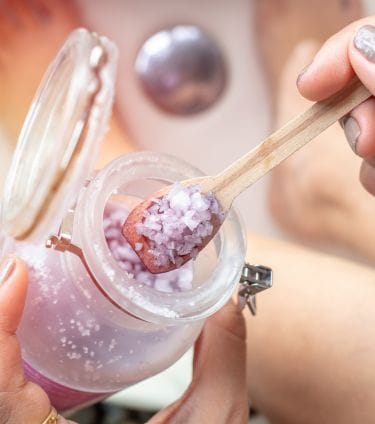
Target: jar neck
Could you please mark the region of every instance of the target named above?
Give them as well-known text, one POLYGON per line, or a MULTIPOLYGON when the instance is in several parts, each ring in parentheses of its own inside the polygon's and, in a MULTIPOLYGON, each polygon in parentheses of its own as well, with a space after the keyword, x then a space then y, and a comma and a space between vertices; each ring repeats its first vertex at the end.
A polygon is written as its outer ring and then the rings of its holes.
MULTIPOLYGON (((162 182, 166 185, 172 182, 202 175, 199 171, 182 161, 175 158, 150 152, 140 152, 120 157, 109 164, 104 169, 97 173, 81 195, 77 204, 74 226, 74 232, 90 272, 108 298, 133 315, 145 321, 160 324, 176 325, 180 323, 200 320, 207 317, 215 312, 226 303, 237 285, 244 262, 245 250, 244 239, 241 226, 235 212, 230 212, 219 233, 194 264, 194 283, 192 289, 182 292, 162 292, 143 284, 139 284, 131 275, 123 270, 110 252, 104 233, 103 220, 105 208, 109 200, 114 193, 120 194, 126 197, 126 188, 131 186, 133 191, 138 182, 162 182)), ((151 197, 155 189, 147 194, 151 197)), ((142 196, 147 196, 143 189, 142 196)))

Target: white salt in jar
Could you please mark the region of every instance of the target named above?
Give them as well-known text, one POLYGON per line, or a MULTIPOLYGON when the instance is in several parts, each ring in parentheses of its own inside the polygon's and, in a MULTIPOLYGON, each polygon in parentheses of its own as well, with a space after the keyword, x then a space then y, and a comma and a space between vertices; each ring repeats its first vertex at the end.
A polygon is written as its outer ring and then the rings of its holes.
POLYGON ((141 152, 119 157, 97 173, 92 172, 97 153, 110 113, 115 81, 116 50, 111 41, 78 29, 69 37, 51 66, 35 99, 25 123, 6 184, 2 208, 2 254, 15 253, 28 264, 30 282, 24 315, 18 332, 26 375, 46 390, 53 405, 62 412, 97 400, 159 372, 172 364, 193 345, 206 319, 226 303, 236 287, 244 263, 245 249, 244 235, 235 211, 230 212, 218 234, 199 255, 197 260, 170 274, 154 276, 147 273, 134 252, 130 252, 120 234, 122 216, 139 201, 171 182, 202 175, 197 169, 175 158, 150 152, 141 152))

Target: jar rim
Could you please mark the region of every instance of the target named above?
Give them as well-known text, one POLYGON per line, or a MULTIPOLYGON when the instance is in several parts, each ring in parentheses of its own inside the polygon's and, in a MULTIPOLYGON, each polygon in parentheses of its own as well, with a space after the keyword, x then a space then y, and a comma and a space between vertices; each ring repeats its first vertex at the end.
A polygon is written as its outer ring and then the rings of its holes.
POLYGON ((203 175, 201 171, 182 160, 169 155, 147 151, 123 155, 113 161, 95 175, 83 192, 76 209, 77 215, 76 227, 85 260, 101 289, 117 304, 128 312, 143 320, 158 323, 173 323, 203 319, 211 315, 223 306, 231 296, 239 280, 244 262, 246 243, 241 222, 233 207, 229 212, 219 232, 215 237, 219 245, 217 264, 212 274, 199 286, 187 291, 166 293, 136 282, 121 268, 111 254, 104 235, 103 222, 104 209, 111 195, 127 182, 142 178, 168 181, 172 182, 203 175))

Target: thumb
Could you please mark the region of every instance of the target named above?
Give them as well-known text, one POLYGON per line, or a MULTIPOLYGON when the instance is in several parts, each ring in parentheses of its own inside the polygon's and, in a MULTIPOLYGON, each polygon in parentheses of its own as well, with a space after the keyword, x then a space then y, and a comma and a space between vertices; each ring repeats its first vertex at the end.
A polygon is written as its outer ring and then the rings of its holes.
MULTIPOLYGON (((203 385, 207 395, 210 391, 217 396, 218 390, 212 388, 216 385, 222 390, 221 395, 227 392, 228 398, 233 397, 233 392, 237 397, 239 388, 246 388, 246 328, 243 316, 235 304, 231 301, 224 308, 209 319, 196 346, 194 358, 193 380, 192 384, 199 386, 201 391, 203 385)), ((216 404, 216 398, 211 399, 216 404)))
POLYGON ((180 422, 189 423, 198 423, 229 422, 234 424, 247 423, 249 409, 247 396, 246 373, 246 335, 244 318, 234 303, 230 302, 223 309, 208 320, 199 339, 196 344, 193 368, 193 381, 183 396, 171 406, 161 411, 149 421, 149 424, 176 423, 180 422))
POLYGON ((308 107, 310 102, 301 96, 295 82, 297 77, 301 70, 307 66, 311 62, 319 48, 319 43, 312 39, 308 39, 301 42, 297 45, 290 55, 282 71, 280 78, 279 90, 277 94, 276 113, 276 127, 278 128, 302 110, 308 107))
POLYGON ((0 258, 0 423, 41 423, 50 411, 50 402, 45 392, 38 386, 26 380, 23 371, 20 347, 15 333, 21 319, 26 297, 28 277, 26 267, 22 261, 12 256, 0 258))
POLYGON ((27 270, 24 264, 18 259, 12 256, 7 256, 0 259, 0 333, 2 336, 7 335, 14 335, 20 321, 24 307, 27 289, 27 270))
POLYGON ((27 271, 25 265, 17 258, 10 256, 0 259, 0 391, 8 391, 16 389, 24 384, 24 375, 21 363, 20 351, 15 334, 23 312, 27 289, 27 271))

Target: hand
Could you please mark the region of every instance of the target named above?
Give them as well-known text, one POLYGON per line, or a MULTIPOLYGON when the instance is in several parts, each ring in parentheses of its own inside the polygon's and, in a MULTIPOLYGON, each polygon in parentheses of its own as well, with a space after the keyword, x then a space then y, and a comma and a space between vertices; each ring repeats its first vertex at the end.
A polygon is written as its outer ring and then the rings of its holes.
POLYGON ((174 403, 154 416, 147 424, 154 424, 192 423, 209 424, 213 423, 222 424, 248 424, 249 409, 246 379, 246 334, 244 318, 234 303, 230 302, 223 309, 208 320, 201 335, 196 344, 195 349, 193 368, 193 378, 192 382, 182 397, 174 403))
MULTIPOLYGON (((248 422, 248 408, 246 377, 246 336, 245 323, 242 315, 231 301, 218 313, 208 320, 195 348, 193 381, 181 399, 157 414, 151 419, 150 424, 174 423, 218 423, 244 424, 248 422)), ((15 334, 21 318, 26 296, 27 284, 27 271, 25 265, 19 260, 12 257, 0 259, 0 424, 17 424, 22 423, 41 424, 48 415, 51 407, 47 394, 37 385, 26 380, 22 368, 20 347, 15 334)), ((58 424, 72 423, 60 416, 58 424)))
MULTIPOLYGON (((375 15, 355 22, 330 38, 321 48, 310 65, 302 71, 297 82, 298 87, 302 95, 311 100, 321 100, 333 94, 342 88, 356 75, 374 96, 375 94, 375 15)), ((375 194, 375 99, 371 97, 348 114, 341 122, 350 145, 356 154, 364 159, 360 173, 360 179, 363 185, 370 193, 375 194)))
MULTIPOLYGON (((0 258, 0 424, 18 424, 22 423, 39 424, 43 422, 50 412, 51 406, 47 394, 37 385, 26 380, 22 368, 20 347, 15 334, 21 318, 26 296, 28 278, 25 265, 19 260, 13 257, 0 258)), ((69 423, 64 418, 60 417, 58 424, 69 423)))

